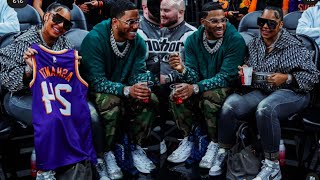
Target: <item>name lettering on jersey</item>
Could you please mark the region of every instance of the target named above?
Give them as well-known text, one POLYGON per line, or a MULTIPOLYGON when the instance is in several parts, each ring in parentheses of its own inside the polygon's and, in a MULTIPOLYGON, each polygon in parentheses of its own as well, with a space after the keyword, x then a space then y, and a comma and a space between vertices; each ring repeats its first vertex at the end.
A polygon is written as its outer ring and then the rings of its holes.
POLYGON ((59 67, 55 68, 54 66, 48 66, 41 68, 39 71, 40 73, 45 79, 49 77, 54 76, 60 77, 64 79, 69 82, 71 79, 73 75, 73 72, 69 72, 68 69, 63 68, 59 67))
POLYGON ((184 46, 182 41, 169 41, 168 38, 163 38, 161 39, 149 39, 145 41, 148 47, 149 54, 150 53, 168 53, 179 52, 180 47, 184 46))

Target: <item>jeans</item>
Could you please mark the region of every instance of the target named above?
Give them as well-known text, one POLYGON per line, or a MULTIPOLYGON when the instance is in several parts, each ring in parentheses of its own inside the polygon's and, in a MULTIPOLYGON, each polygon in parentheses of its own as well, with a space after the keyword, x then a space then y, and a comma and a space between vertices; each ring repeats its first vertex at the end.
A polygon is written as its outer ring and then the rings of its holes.
MULTIPOLYGON (((4 98, 4 106, 7 113, 15 119, 22 122, 26 124, 27 126, 32 127, 32 96, 30 95, 19 95, 8 93, 7 93, 4 98)), ((102 152, 103 152, 104 144, 104 130, 102 125, 101 124, 99 116, 94 106, 90 102, 88 103, 91 115, 92 130, 93 142, 95 149, 97 153, 102 152)))
POLYGON ((238 120, 243 120, 248 117, 251 113, 255 113, 258 131, 261 137, 262 145, 265 153, 271 153, 278 152, 280 143, 281 133, 280 124, 279 120, 285 119, 294 114, 306 108, 310 100, 310 94, 300 94, 288 89, 281 89, 269 94, 256 90, 242 96, 238 94, 233 94, 228 97, 222 108, 220 118, 218 122, 218 140, 222 147, 231 147, 235 140, 235 133, 237 126, 238 120))

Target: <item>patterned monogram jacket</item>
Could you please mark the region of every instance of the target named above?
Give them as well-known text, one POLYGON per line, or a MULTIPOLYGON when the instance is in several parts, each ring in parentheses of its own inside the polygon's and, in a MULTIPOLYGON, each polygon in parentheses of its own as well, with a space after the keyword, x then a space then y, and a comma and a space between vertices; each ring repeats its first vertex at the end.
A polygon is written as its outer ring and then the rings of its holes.
POLYGON ((314 84, 319 81, 319 72, 313 62, 313 52, 305 48, 303 43, 301 39, 295 35, 290 34, 287 30, 283 29, 279 38, 275 43, 274 48, 268 55, 266 52, 266 46, 261 37, 255 37, 248 45, 249 55, 247 61, 245 62, 248 66, 252 66, 255 72, 278 72, 286 74, 292 74, 295 80, 292 84, 288 85, 285 83, 277 87, 271 86, 266 83, 257 83, 253 82, 253 87, 259 89, 269 92, 284 88, 291 89, 297 92, 307 92, 313 89, 314 84))

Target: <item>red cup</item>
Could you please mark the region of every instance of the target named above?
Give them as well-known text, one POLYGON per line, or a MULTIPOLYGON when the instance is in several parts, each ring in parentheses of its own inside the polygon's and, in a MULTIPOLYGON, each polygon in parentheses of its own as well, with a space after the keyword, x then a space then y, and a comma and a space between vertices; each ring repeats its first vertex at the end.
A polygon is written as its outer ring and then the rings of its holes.
POLYGON ((176 90, 176 84, 171 84, 170 87, 171 91, 172 90, 171 94, 174 102, 176 103, 174 104, 182 104, 183 103, 183 99, 180 97, 174 97, 174 94, 176 90))

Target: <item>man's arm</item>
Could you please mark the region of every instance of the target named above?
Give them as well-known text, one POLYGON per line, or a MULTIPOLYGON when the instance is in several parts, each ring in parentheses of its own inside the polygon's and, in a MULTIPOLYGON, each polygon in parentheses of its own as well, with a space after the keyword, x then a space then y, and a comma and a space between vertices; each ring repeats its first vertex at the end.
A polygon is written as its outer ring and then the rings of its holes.
POLYGON ((41 18, 42 19, 43 19, 44 13, 41 7, 42 7, 42 0, 33 0, 33 6, 39 14, 41 18))
POLYGON ((105 69, 106 63, 105 61, 107 57, 105 57, 104 49, 105 45, 103 44, 105 40, 101 40, 99 36, 95 35, 89 33, 83 41, 81 46, 82 64, 82 68, 84 72, 84 75, 90 84, 90 85, 94 90, 96 92, 112 94, 119 96, 120 95, 124 95, 123 92, 124 85, 121 83, 111 81, 107 79, 105 69))
POLYGON ((20 27, 19 22, 18 20, 16 11, 12 8, 7 5, 2 9, 1 15, 4 17, 2 17, 0 16, 4 21, 5 22, 0 23, 0 34, 5 34, 11 32, 16 32, 20 31, 20 27))
POLYGON ((319 25, 318 23, 319 27, 314 27, 313 24, 315 21, 314 22, 314 18, 317 18, 312 16, 315 15, 310 11, 315 9, 311 9, 309 10, 304 11, 299 21, 296 31, 297 34, 304 34, 314 39, 318 38, 320 35, 320 22, 319 25))

